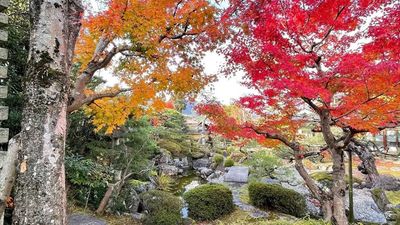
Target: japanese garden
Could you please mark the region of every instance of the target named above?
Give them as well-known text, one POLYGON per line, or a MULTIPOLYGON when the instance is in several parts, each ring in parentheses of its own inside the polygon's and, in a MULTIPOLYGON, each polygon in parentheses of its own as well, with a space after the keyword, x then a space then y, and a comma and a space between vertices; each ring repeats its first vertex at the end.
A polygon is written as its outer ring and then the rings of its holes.
POLYGON ((400 0, 0 0, 0 225, 308 225, 366 225, 377 224, 400 225, 400 0))

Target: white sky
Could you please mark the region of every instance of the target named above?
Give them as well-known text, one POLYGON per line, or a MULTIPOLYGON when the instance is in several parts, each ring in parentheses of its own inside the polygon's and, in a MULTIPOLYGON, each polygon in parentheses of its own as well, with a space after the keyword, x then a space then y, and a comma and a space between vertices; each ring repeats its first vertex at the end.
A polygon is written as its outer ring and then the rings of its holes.
MULTIPOLYGON (((203 64, 205 69, 204 71, 207 75, 216 74, 218 75, 219 79, 217 82, 210 84, 205 88, 205 92, 212 95, 215 99, 225 104, 231 103, 235 100, 244 95, 250 93, 248 89, 240 83, 243 76, 243 72, 239 72, 227 78, 220 74, 220 68, 225 62, 224 56, 220 55, 215 52, 207 52, 203 60, 203 64)), ((118 79, 112 76, 112 72, 110 68, 109 70, 102 70, 98 72, 99 76, 103 77, 107 82, 106 86, 113 86, 118 83, 118 79)), ((84 0, 87 10, 91 13, 100 11, 99 2, 104 0, 84 0)))

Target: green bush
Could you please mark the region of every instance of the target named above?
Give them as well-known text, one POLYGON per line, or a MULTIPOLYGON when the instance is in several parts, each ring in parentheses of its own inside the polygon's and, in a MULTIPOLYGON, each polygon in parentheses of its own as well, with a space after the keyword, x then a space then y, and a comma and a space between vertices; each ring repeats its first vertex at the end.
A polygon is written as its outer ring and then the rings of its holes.
POLYGON ((66 157, 65 161, 66 175, 67 179, 72 186, 69 191, 68 196, 75 201, 76 204, 83 206, 89 205, 91 207, 97 207, 105 193, 107 189, 107 184, 112 181, 111 168, 102 165, 90 159, 85 159, 79 156, 72 156, 70 157, 66 157))
POLYGON ((282 165, 281 160, 276 156, 264 150, 263 151, 259 151, 252 154, 251 154, 250 158, 247 162, 247 163, 250 167, 252 175, 256 177, 260 177, 271 176, 274 170, 278 167, 282 165))
POLYGON ((224 167, 230 167, 234 166, 235 162, 230 158, 227 158, 224 163, 224 167))
POLYGON ((281 212, 296 216, 301 217, 306 215, 306 203, 304 197, 300 194, 292 190, 284 188, 279 185, 275 184, 267 184, 256 182, 252 182, 248 188, 250 200, 253 205, 260 208, 273 209, 277 210, 281 212))
POLYGON ((224 160, 224 159, 223 155, 219 154, 215 154, 213 157, 213 163, 217 164, 218 165, 222 165, 224 160))
POLYGON ((224 215, 231 213, 234 209, 232 193, 229 189, 223 185, 219 184, 206 184, 195 188, 185 193, 184 196, 185 201, 188 203, 189 216, 194 219, 202 221, 205 220, 213 220, 219 218, 224 215))
POLYGON ((140 195, 143 205, 143 209, 147 211, 148 213, 143 222, 144 225, 178 225, 183 223, 181 216, 181 210, 183 205, 181 200, 175 196, 170 193, 157 190, 151 190, 140 195))
POLYGON ((171 140, 160 140, 158 143, 158 145, 159 147, 168 151, 173 155, 176 156, 180 155, 182 151, 182 147, 177 143, 171 140))

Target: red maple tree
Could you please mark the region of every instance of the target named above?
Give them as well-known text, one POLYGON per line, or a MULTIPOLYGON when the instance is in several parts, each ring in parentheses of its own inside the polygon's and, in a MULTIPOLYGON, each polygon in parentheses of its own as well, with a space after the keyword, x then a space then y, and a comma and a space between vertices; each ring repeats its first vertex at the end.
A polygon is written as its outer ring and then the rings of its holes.
POLYGON ((273 140, 285 144, 295 152, 295 166, 313 195, 321 202, 325 219, 334 221, 338 224, 347 224, 344 198, 346 186, 343 153, 355 139, 355 135, 366 132, 377 132, 386 128, 398 126, 400 119, 400 44, 400 5, 399 1, 381 0, 325 0, 281 0, 277 1, 257 0, 230 0, 230 7, 224 12, 224 25, 231 27, 232 37, 230 43, 223 51, 229 60, 228 73, 241 69, 247 73, 245 84, 257 93, 239 99, 240 105, 252 113, 252 119, 241 123, 227 113, 217 102, 199 106, 198 110, 209 117, 214 123, 214 130, 224 134, 230 138, 242 136, 264 140, 273 140), (303 166, 302 161, 306 147, 294 141, 299 128, 310 123, 316 124, 323 135, 326 146, 321 146, 321 150, 330 152, 333 160, 333 177, 335 185, 328 191, 321 190, 311 178, 303 166), (341 129, 340 136, 331 131, 333 127, 341 129))

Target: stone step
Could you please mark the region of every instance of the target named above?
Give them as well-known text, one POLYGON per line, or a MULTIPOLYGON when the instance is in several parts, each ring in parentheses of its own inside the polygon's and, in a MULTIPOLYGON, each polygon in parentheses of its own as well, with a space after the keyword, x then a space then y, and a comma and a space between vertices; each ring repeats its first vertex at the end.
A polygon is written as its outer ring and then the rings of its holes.
POLYGON ((8 31, 4 30, 0 30, 0 41, 5 42, 9 41, 8 40, 8 31))
POLYGON ((0 151, 0 174, 3 167, 4 161, 5 161, 7 152, 3 151, 0 151))
POLYGON ((8 49, 4 48, 0 48, 0 59, 3 60, 7 60, 8 58, 8 49))
POLYGON ((9 5, 9 0, 0 0, 0 12, 3 12, 6 8, 7 10, 7 8, 9 5))
POLYGON ((8 25, 8 15, 4 13, 0 13, 0 27, 2 28, 8 25))
POLYGON ((0 66, 0 79, 4 79, 7 78, 8 74, 8 67, 6 66, 0 66))

